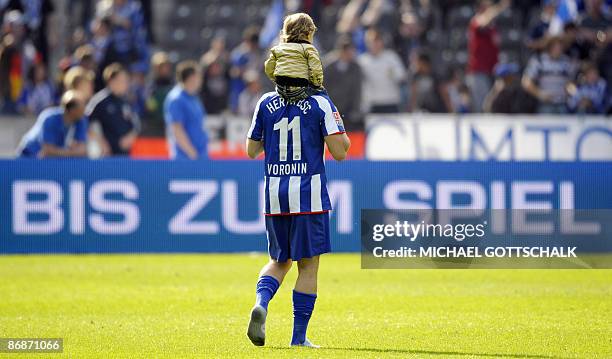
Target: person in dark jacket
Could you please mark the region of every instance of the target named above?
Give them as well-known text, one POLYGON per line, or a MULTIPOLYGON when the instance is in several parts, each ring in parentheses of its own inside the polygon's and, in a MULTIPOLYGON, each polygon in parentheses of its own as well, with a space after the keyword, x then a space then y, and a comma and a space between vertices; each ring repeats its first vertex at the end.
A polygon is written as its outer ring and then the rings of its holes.
POLYGON ((364 128, 364 117, 361 111, 361 96, 363 76, 361 68, 357 62, 355 57, 356 51, 354 45, 349 37, 341 37, 338 41, 335 51, 331 53, 328 57, 324 59, 324 77, 326 80, 326 88, 329 95, 333 100, 341 114, 344 120, 345 128, 349 131, 362 131, 364 128))
POLYGON ((496 78, 495 84, 485 99, 483 106, 484 111, 490 113, 512 114, 525 113, 534 113, 538 102, 522 88, 519 78, 519 66, 515 63, 503 63, 497 65, 494 71, 496 78))
POLYGON ((126 96, 129 89, 129 76, 125 68, 119 64, 115 63, 110 65, 104 70, 103 75, 106 87, 94 95, 87 107, 86 114, 89 118, 90 123, 99 123, 101 127, 104 138, 108 143, 112 155, 119 156, 128 154, 137 136, 140 123, 138 117, 135 115, 126 99, 126 96))

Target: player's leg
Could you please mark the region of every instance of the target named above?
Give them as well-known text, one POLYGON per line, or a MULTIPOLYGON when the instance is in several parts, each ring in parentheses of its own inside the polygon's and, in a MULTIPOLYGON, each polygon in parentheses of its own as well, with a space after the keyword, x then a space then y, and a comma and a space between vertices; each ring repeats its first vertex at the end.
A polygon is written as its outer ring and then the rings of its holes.
POLYGON ((251 311, 251 315, 247 331, 247 335, 253 344, 257 346, 263 346, 265 343, 265 325, 268 309, 268 304, 275 294, 287 273, 290 270, 292 263, 291 259, 284 262, 279 262, 271 257, 270 262, 262 268, 256 288, 256 302, 251 311))
POLYGON ((331 245, 329 233, 329 218, 328 213, 295 216, 291 236, 291 257, 298 262, 298 277, 293 294, 294 318, 294 327, 291 345, 318 347, 311 344, 306 337, 306 332, 310 318, 312 314, 317 296, 317 283, 320 255, 331 251, 331 245))
POLYGON ((315 256, 311 258, 303 258, 298 261, 298 276, 293 294, 293 302, 294 324, 291 345, 317 347, 309 342, 306 335, 308 324, 312 314, 317 296, 317 280, 319 264, 319 256, 315 256))
POLYGON ((292 262, 289 258, 286 262, 279 262, 271 257, 269 262, 263 267, 260 273, 256 288, 256 304, 262 307, 267 311, 269 302, 273 297, 284 279, 285 276, 292 266, 292 262))
POLYGON ((298 261, 298 275, 295 286, 295 290, 302 293, 313 294, 317 294, 317 280, 319 264, 319 256, 315 256, 311 258, 303 258, 298 261))
POLYGON ((266 218, 266 231, 268 239, 268 248, 270 257, 270 261, 261 269, 256 288, 256 302, 251 311, 247 332, 248 337, 255 346, 263 346, 265 343, 265 325, 268 309, 268 304, 275 294, 292 264, 289 253, 289 231, 291 223, 289 219, 282 217, 266 218))

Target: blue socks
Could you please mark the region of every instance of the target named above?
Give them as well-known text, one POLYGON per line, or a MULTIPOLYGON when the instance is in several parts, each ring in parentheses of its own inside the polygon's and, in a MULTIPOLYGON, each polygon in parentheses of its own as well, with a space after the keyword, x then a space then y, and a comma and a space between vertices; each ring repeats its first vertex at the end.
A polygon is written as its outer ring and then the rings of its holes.
POLYGON ((257 296, 256 300, 256 304, 261 305, 267 312, 268 308, 268 304, 278 290, 280 284, 274 277, 270 276, 261 276, 257 283, 256 292, 257 296))
POLYGON ((294 324, 291 345, 296 345, 303 344, 306 338, 306 333, 309 320, 312 314, 317 296, 316 294, 309 294, 298 292, 294 290, 293 293, 293 302, 294 324))
MULTIPOLYGON (((299 345, 305 343, 307 327, 313 311, 317 295, 311 294, 303 293, 293 290, 293 308, 294 320, 293 333, 291 343, 293 345, 299 345)), ((277 291, 280 285, 277 279, 271 276, 261 276, 257 283, 256 292, 257 296, 256 300, 256 304, 262 306, 267 312, 269 303, 277 291)))

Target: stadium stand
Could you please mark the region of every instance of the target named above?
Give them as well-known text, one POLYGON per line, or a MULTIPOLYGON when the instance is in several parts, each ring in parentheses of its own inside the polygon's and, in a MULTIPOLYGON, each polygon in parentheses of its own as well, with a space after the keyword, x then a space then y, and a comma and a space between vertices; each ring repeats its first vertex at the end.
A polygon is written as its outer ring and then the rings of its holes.
MULTIPOLYGON (((511 64, 519 80, 531 58, 535 62, 544 50, 547 38, 560 37, 571 67, 567 82, 568 100, 561 112, 609 114, 612 50, 612 2, 608 0, 546 0, 539 2, 520 0, 498 2, 458 0, 445 1, 427 0, 252 0, 178 0, 162 1, 140 0, 101 0, 90 3, 71 0, 0 1, 1 28, 0 33, 0 115, 32 119, 40 111, 28 109, 27 96, 43 90, 42 83, 32 81, 29 71, 43 64, 53 85, 45 84, 45 91, 55 91, 52 100, 58 101, 63 90, 62 77, 70 67, 80 66, 96 73, 95 90, 101 90, 103 68, 113 62, 121 62, 133 75, 128 101, 140 119, 145 136, 164 137, 160 110, 166 88, 172 85, 172 76, 158 78, 149 64, 155 53, 162 53, 173 64, 186 59, 199 59, 204 68, 204 86, 201 97, 210 115, 222 115, 225 122, 238 113, 239 96, 246 87, 246 77, 259 83, 262 92, 274 87, 263 75, 262 64, 268 49, 274 42, 284 14, 303 10, 313 17, 318 27, 315 44, 319 49, 326 64, 341 38, 350 37, 355 48, 356 60, 368 50, 367 33, 374 28, 382 33, 387 48, 397 53, 408 75, 401 82, 400 112, 411 112, 411 89, 417 82, 416 58, 425 53, 433 69, 434 95, 443 98, 445 113, 480 113, 484 95, 491 92, 496 74, 507 72, 487 68, 481 77, 466 78, 473 71, 470 59, 495 58, 500 67, 511 64), (470 53, 482 47, 482 36, 469 35, 470 24, 483 14, 493 15, 491 23, 479 28, 475 34, 489 33, 491 43, 484 53, 470 53), (48 50, 46 38, 63 37, 67 40, 48 50), (584 71, 585 67, 596 69, 589 84, 584 71)), ((527 113, 551 107, 532 105, 538 101, 546 105, 546 95, 528 86, 523 89, 519 86, 518 90, 527 103, 517 108, 527 113)), ((343 113, 352 113, 356 109, 339 109, 343 113)), ((542 62, 543 71, 553 62, 542 62)))

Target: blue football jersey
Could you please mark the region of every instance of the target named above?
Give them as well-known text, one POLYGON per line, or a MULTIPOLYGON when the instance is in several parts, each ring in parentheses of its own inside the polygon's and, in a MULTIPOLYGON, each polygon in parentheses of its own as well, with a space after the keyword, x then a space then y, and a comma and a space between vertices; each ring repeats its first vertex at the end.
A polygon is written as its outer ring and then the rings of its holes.
POLYGON ((330 135, 344 133, 344 127, 340 115, 328 96, 321 94, 311 96, 294 104, 286 104, 282 97, 275 92, 270 92, 263 95, 256 106, 248 136, 252 140, 263 141, 265 156, 265 215, 287 215, 317 213, 332 210, 326 184, 324 157, 324 137, 330 135))

